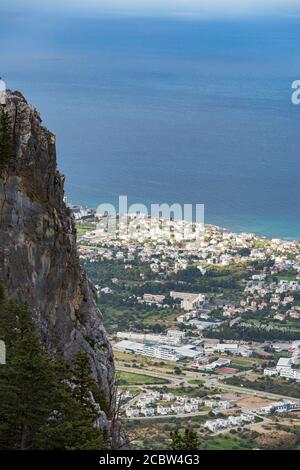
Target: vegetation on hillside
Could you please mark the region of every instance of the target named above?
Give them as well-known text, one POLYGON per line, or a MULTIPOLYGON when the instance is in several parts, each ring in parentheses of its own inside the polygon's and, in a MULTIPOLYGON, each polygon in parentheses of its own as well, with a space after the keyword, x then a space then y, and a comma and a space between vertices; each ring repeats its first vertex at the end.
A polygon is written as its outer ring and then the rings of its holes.
POLYGON ((183 432, 182 433, 177 430, 179 429, 176 429, 176 430, 170 433, 171 441, 172 439, 171 449, 174 450, 197 450, 199 447, 199 442, 196 431, 191 430, 187 429, 183 432))
POLYGON ((106 431, 95 429, 94 425, 97 415, 94 404, 91 400, 91 389, 97 385, 90 379, 90 372, 88 358, 83 352, 78 354, 73 369, 67 365, 62 358, 52 359, 44 351, 36 333, 35 326, 31 318, 31 314, 27 307, 13 302, 7 303, 3 300, 3 291, 0 306, 0 339, 5 342, 7 353, 7 364, 0 366, 0 397, 1 409, 0 432, 0 448, 4 450, 25 450, 29 449, 52 450, 61 449, 66 450, 75 449, 109 449, 109 440, 106 431))
POLYGON ((230 377, 226 379, 226 383, 232 385, 236 386, 240 386, 244 388, 248 388, 269 393, 272 393, 284 396, 289 396, 295 398, 300 398, 300 389, 299 385, 296 381, 292 380, 281 379, 277 377, 265 377, 265 376, 253 381, 249 380, 242 377, 230 377))
POLYGON ((272 341, 276 340, 287 341, 300 340, 300 330, 284 329, 274 328, 270 329, 259 327, 261 326, 256 327, 235 325, 230 327, 229 325, 223 325, 218 328, 209 328, 205 330, 203 334, 207 338, 216 338, 224 340, 247 341, 253 341, 257 342, 272 341))

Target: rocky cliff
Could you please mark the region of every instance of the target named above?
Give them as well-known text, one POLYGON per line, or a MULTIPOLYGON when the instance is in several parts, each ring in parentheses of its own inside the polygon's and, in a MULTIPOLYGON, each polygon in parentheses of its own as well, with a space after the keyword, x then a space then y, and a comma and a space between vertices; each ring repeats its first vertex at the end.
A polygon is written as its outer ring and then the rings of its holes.
POLYGON ((55 136, 42 126, 39 114, 25 99, 20 93, 7 91, 5 109, 9 116, 13 158, 8 167, 0 175, 0 282, 5 288, 8 298, 28 303, 45 347, 50 354, 63 352, 66 358, 70 359, 80 350, 86 351, 89 355, 94 377, 103 391, 108 402, 110 402, 114 379, 114 365, 111 347, 107 339, 101 315, 97 307, 95 291, 80 266, 76 246, 76 234, 73 217, 63 200, 64 192, 64 178, 57 170, 55 140, 55 136))

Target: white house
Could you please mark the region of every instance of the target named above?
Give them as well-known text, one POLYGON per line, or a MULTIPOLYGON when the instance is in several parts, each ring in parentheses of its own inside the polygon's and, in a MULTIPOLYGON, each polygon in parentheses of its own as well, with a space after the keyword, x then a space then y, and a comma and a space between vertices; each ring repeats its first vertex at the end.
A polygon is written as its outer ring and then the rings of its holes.
POLYGON ((234 354, 239 354, 239 344, 237 343, 218 343, 216 347, 216 349, 217 351, 222 353, 226 352, 234 354))
POLYGON ((264 371, 264 375, 267 376, 278 376, 279 374, 278 370, 275 368, 265 368, 264 371))
POLYGON ((280 358, 278 361, 276 368, 278 372, 280 372, 284 369, 290 369, 292 365, 292 359, 290 358, 280 358))
POLYGON ((203 294, 188 293, 171 291, 170 295, 172 298, 181 300, 181 308, 185 310, 185 311, 189 311, 196 310, 200 308, 204 305, 206 300, 206 296, 203 294))

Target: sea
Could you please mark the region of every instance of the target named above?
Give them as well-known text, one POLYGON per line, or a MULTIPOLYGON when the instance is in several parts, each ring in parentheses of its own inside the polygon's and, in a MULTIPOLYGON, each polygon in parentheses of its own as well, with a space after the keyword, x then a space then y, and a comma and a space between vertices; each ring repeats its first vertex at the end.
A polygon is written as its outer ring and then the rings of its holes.
POLYGON ((101 203, 117 204, 119 195, 127 195, 130 203, 205 204, 205 221, 236 231, 246 231, 273 238, 300 239, 300 107, 292 104, 292 82, 300 79, 300 18, 211 21, 153 18, 62 18, 48 17, 47 21, 31 16, 14 20, 8 15, 1 27, 0 73, 9 88, 19 90, 40 110, 44 124, 57 135, 57 154, 59 167, 66 177, 66 195, 75 203, 95 207, 101 203))

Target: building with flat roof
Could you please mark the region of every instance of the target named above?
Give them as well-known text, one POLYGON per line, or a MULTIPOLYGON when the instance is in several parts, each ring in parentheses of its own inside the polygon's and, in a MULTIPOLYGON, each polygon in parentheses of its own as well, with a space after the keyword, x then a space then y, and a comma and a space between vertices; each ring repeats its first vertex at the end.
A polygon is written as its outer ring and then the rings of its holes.
POLYGON ((177 361, 183 358, 193 358, 200 353, 191 347, 174 347, 161 344, 153 342, 145 342, 143 343, 125 340, 123 340, 114 345, 114 349, 122 351, 131 352, 142 355, 150 357, 154 357, 160 359, 172 361, 177 361))
POLYGON ((173 299, 177 299, 181 300, 181 308, 185 310, 185 311, 189 311, 196 310, 200 308, 204 305, 206 301, 206 297, 204 294, 190 293, 172 291, 171 290, 170 295, 173 299))

